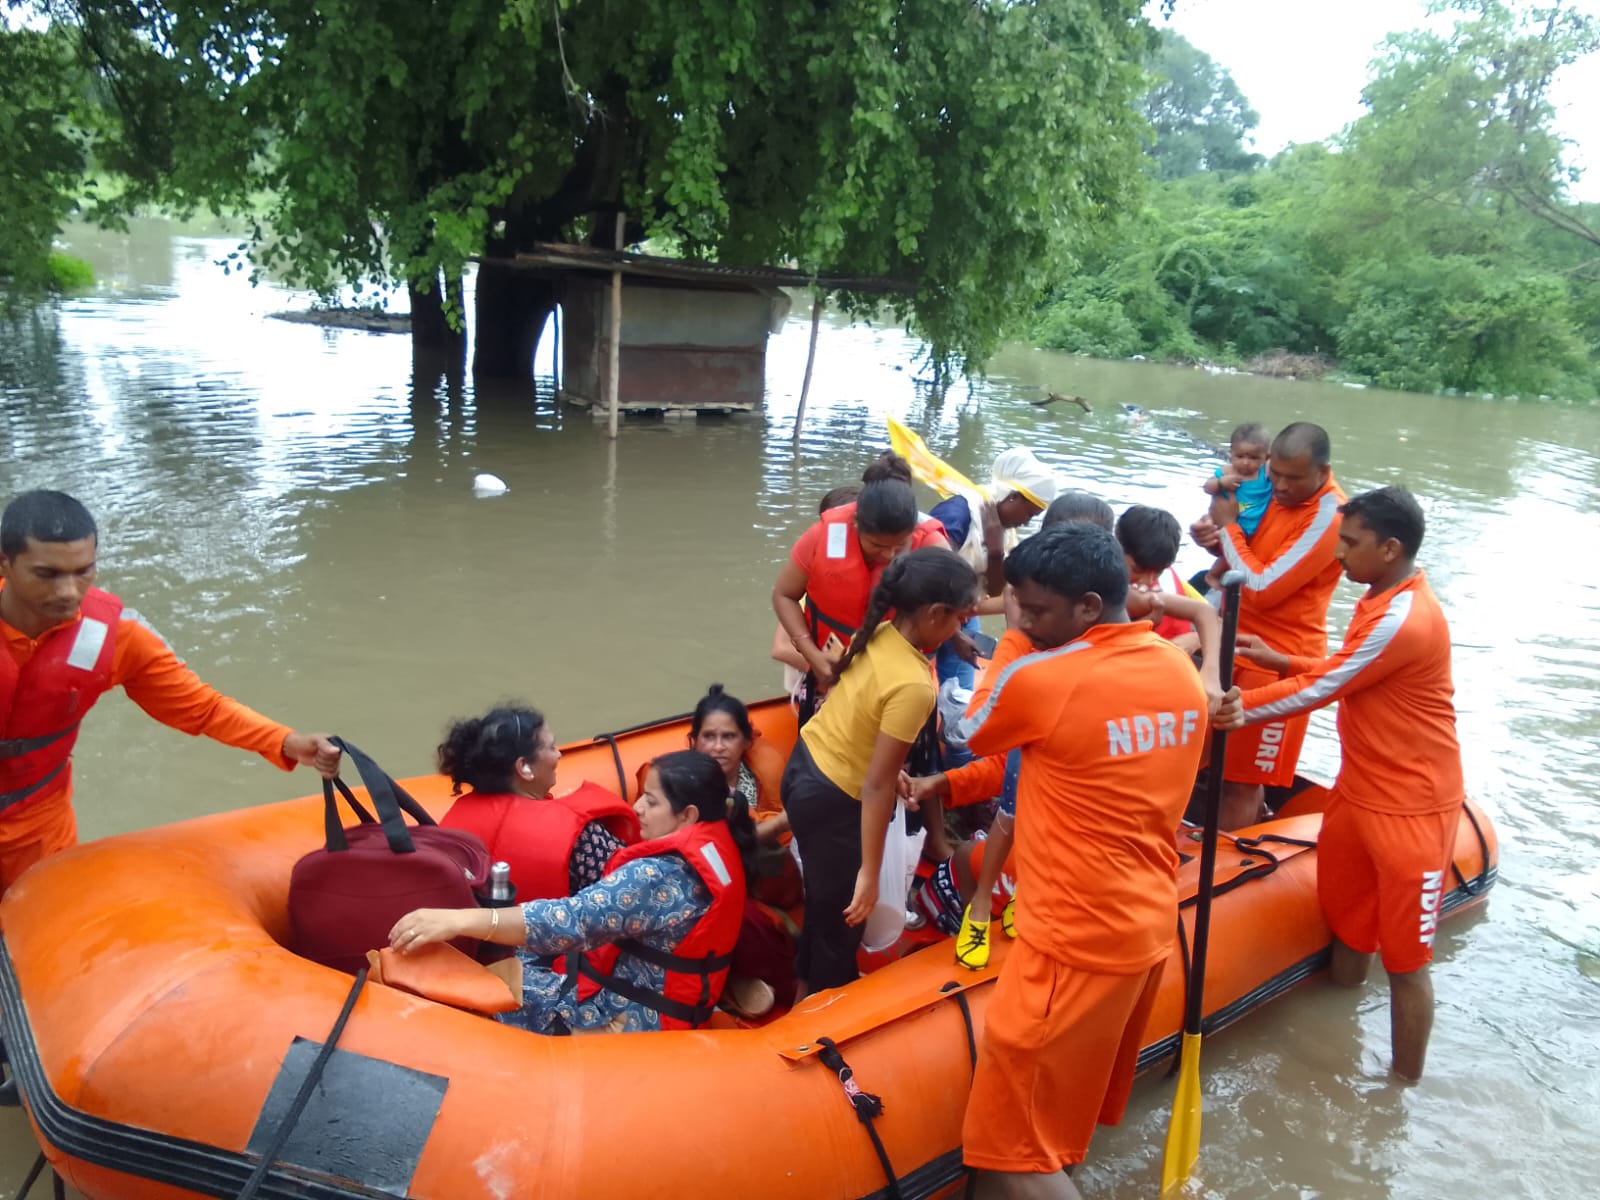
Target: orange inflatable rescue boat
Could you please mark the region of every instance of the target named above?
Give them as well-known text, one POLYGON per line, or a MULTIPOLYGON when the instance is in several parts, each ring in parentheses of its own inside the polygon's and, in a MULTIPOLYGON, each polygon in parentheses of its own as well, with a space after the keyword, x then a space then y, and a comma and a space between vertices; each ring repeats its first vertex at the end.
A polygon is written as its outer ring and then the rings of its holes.
MULTIPOLYGON (((372 982, 357 995, 332 1050, 324 1049, 353 980, 289 953, 286 898, 292 864, 323 841, 323 805, 317 797, 217 815, 96 842, 52 858, 26 874, 0 905, 0 1017, 11 1065, 46 1155, 65 1181, 91 1199, 238 1196, 274 1138, 315 1058, 324 1057, 320 1081, 255 1194, 280 1200, 416 1197, 422 1200, 746 1196, 816 1200, 941 1196, 962 1182, 960 1127, 987 1004, 1009 944, 1001 937, 988 970, 971 973, 954 963, 951 939, 902 942, 901 956, 847 987, 818 994, 763 1025, 632 1035, 539 1037, 372 982), (840 1081, 846 1064, 860 1090, 882 1097, 881 1115, 860 1119, 840 1081)), ((1205 994, 1207 1033, 1233 1022, 1325 968, 1330 937, 1317 908, 1314 875, 1323 788, 1307 784, 1275 819, 1221 842, 1205 994)), ((562 747, 561 787, 587 780, 631 793, 639 764, 686 743, 686 718, 562 747)), ((1496 842, 1486 817, 1469 803, 1462 813, 1445 916, 1482 901, 1496 878, 1496 842)), ((1141 1068, 1167 1061, 1180 1041, 1186 936, 1175 951, 1144 1038, 1141 1068)), ((786 701, 752 706, 770 787, 797 732, 786 701)), ((433 776, 405 784, 437 817, 450 805, 447 781, 433 776)), ((1181 893, 1192 900, 1198 867, 1197 844, 1182 867, 1181 893)))

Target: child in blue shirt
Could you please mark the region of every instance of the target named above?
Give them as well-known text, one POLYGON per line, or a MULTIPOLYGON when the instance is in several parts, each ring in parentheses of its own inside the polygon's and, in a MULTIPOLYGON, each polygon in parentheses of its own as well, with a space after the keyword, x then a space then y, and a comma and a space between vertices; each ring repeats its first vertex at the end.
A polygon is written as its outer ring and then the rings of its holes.
POLYGON ((1265 426, 1259 423, 1244 423, 1235 428, 1230 437, 1229 463, 1226 468, 1217 468, 1214 477, 1205 482, 1204 489, 1209 495, 1236 495, 1239 505, 1238 523, 1247 538, 1255 532, 1271 498, 1272 484, 1264 469, 1271 439, 1265 426))

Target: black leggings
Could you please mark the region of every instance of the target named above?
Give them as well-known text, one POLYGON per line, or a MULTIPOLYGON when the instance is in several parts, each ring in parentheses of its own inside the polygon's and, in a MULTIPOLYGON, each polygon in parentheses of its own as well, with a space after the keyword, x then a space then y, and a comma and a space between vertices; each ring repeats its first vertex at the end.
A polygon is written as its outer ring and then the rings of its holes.
POLYGON ((802 738, 796 742, 781 783, 781 800, 800 850, 804 888, 804 923, 798 943, 796 972, 811 991, 842 986, 857 979, 856 953, 862 940, 865 925, 847 926, 843 915, 854 895, 855 883, 862 864, 861 803, 833 784, 816 766, 802 738))

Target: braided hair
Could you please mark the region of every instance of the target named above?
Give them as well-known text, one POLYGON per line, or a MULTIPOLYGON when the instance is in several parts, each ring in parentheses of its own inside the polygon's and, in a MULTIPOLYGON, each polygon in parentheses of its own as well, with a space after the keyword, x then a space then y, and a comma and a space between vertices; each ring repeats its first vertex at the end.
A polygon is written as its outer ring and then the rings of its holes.
POLYGON ((863 622, 837 667, 836 674, 841 676, 868 643, 879 625, 891 611, 908 614, 928 605, 943 604, 958 609, 976 605, 979 594, 978 579, 971 566, 950 549, 927 547, 896 556, 885 569, 871 595, 863 622))

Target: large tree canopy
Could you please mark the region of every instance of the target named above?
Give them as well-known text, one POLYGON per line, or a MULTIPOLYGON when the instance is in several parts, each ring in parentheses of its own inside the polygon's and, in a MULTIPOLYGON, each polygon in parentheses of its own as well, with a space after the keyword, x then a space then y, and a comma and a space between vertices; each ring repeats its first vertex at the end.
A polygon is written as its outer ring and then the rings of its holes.
POLYGON ((1254 170, 1265 161, 1261 156, 1245 149, 1243 143, 1260 120, 1228 71, 1173 30, 1162 30, 1147 63, 1153 81, 1142 99, 1141 110, 1153 133, 1148 152, 1155 161, 1157 177, 1166 181, 1205 171, 1254 170))
MULTIPOLYGON (((669 238, 685 255, 748 263, 794 260, 804 269, 891 276, 917 285, 900 310, 943 366, 974 367, 990 353, 1004 325, 1041 292, 1049 266, 1067 262, 1087 229, 1130 204, 1138 185, 1136 97, 1150 34, 1135 0, 852 0, 773 5, 759 0, 455 0, 447 5, 351 0, 51 0, 99 61, 127 124, 118 166, 133 176, 127 200, 239 206, 264 195, 251 253, 260 265, 323 292, 347 283, 409 286, 420 304, 456 279, 473 255, 505 256, 540 240, 587 239, 610 245, 613 212, 627 212, 629 238, 669 238)), ((497 373, 524 373, 541 298, 526 280, 485 267, 479 274, 479 365, 497 373)))

